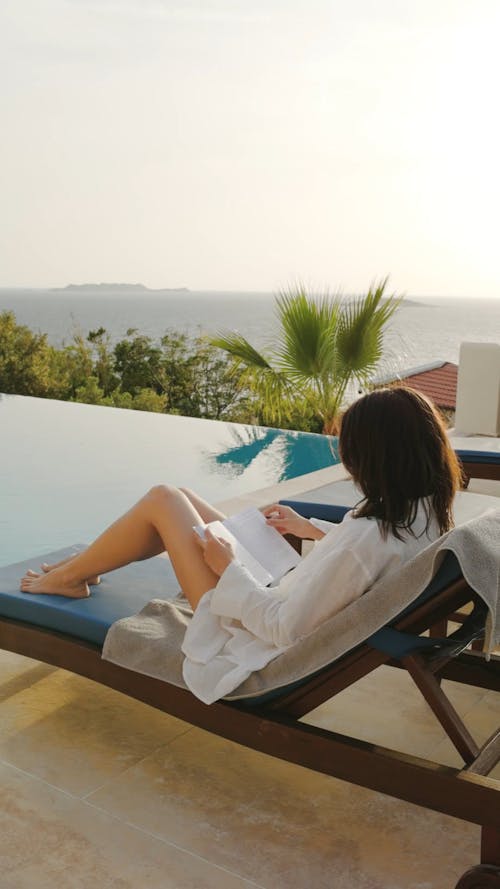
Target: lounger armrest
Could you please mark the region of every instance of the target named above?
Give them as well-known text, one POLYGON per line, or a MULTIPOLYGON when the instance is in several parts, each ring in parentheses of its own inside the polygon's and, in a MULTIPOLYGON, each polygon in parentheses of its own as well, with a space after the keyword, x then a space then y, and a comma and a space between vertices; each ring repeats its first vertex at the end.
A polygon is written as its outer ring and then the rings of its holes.
POLYGON ((461 463, 466 479, 466 486, 471 478, 485 479, 490 480, 500 481, 500 451, 483 451, 460 449, 456 449, 455 452, 461 463))
POLYGON ((280 504, 289 506, 301 515, 308 519, 315 518, 336 523, 340 523, 351 507, 320 503, 291 500, 279 500, 280 504))

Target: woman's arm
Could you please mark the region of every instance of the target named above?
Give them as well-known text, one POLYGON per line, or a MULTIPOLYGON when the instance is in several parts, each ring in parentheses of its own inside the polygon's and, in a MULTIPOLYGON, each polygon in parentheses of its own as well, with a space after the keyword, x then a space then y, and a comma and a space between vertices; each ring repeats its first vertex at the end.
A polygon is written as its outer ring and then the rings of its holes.
POLYGON ((230 564, 211 593, 210 610, 213 614, 238 620, 257 637, 280 648, 286 647, 313 631, 322 623, 359 597, 370 586, 370 577, 354 551, 350 549, 335 549, 316 561, 311 554, 308 558, 308 570, 302 573, 295 568, 285 599, 279 597, 279 589, 269 589, 261 586, 239 562, 235 561, 230 564))
POLYGON ((301 539, 319 540, 325 536, 325 531, 319 528, 307 519, 296 512, 290 507, 276 503, 267 507, 263 510, 263 514, 266 518, 267 524, 274 528, 281 534, 292 534, 301 539))

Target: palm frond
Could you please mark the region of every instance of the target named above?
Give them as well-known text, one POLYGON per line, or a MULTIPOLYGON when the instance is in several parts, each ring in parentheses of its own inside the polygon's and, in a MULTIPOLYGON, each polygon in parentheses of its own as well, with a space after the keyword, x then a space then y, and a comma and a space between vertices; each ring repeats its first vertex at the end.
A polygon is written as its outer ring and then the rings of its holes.
POLYGON ((264 355, 256 350, 243 336, 237 333, 232 333, 222 334, 209 340, 212 345, 228 353, 234 359, 238 362, 251 367, 267 369, 272 369, 272 366, 264 355))
POLYGON ((282 371, 295 379, 321 376, 328 363, 330 350, 340 311, 340 301, 328 296, 318 297, 308 296, 303 288, 281 293, 276 302, 278 315, 282 329, 282 339, 280 347, 275 354, 276 362, 282 371))
POLYGON ((346 302, 341 313, 336 338, 336 355, 338 364, 352 375, 365 377, 374 371, 382 356, 384 331, 388 322, 400 304, 402 299, 393 295, 383 300, 387 279, 375 287, 371 287, 366 296, 346 302))
POLYGON ((241 377, 241 384, 253 392, 260 410, 266 421, 279 423, 287 413, 286 404, 289 400, 292 390, 292 383, 279 369, 275 369, 267 358, 257 350, 242 336, 236 332, 210 339, 211 344, 227 352, 233 360, 236 366, 243 369, 241 377))

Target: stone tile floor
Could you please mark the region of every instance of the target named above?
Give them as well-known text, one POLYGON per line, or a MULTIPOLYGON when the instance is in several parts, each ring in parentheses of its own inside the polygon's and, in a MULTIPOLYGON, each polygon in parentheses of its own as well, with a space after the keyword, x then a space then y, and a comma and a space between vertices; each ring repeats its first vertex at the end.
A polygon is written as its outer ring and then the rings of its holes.
MULTIPOLYGON (((3 717, 0 729, 0 885, 1 889, 137 889, 236 889, 250 886, 274 889, 448 889, 469 866, 478 862, 480 828, 241 748, 85 679, 13 654, 0 652, 0 697, 3 717)), ((381 668, 306 717, 311 722, 452 765, 459 761, 441 729, 408 678, 401 671, 381 668)), ((453 701, 480 742, 498 725, 499 695, 447 683, 453 701)))

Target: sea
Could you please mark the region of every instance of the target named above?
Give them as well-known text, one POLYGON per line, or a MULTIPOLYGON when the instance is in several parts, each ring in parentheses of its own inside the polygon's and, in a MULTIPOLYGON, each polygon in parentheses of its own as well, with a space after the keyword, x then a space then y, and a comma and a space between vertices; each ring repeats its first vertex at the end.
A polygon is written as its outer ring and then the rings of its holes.
MULTIPOLYGON (((89 331, 104 327, 114 344, 132 329, 157 340, 167 331, 179 331, 193 337, 201 335, 215 335, 221 332, 238 331, 259 349, 272 348, 278 328, 275 304, 275 294, 259 292, 181 291, 156 291, 144 289, 101 287, 93 289, 0 289, 0 311, 9 310, 14 312, 18 322, 38 332, 46 333, 50 343, 57 346, 70 343, 76 333, 86 336, 89 331)), ((399 374, 440 361, 458 362, 461 342, 500 342, 500 297, 491 299, 417 296, 409 295, 403 299, 386 332, 380 373, 399 374)))

